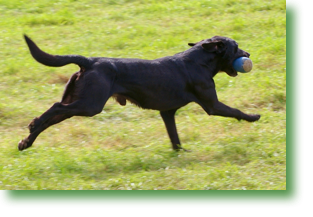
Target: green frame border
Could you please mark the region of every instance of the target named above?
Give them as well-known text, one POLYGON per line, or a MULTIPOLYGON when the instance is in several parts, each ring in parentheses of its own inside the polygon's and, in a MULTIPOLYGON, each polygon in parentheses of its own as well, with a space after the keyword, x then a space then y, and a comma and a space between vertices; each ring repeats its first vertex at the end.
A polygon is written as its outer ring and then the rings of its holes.
POLYGON ((37 200, 45 199, 48 200, 88 200, 92 199, 111 200, 134 199, 138 199, 142 200, 146 199, 167 200, 173 199, 177 200, 204 199, 229 199, 234 198, 249 199, 253 198, 258 199, 286 199, 290 198, 294 195, 295 189, 294 171, 295 163, 294 157, 295 151, 293 147, 294 141, 294 135, 295 123, 293 117, 295 110, 293 105, 295 90, 294 86, 295 82, 295 76, 292 74, 294 67, 293 59, 294 61, 294 50, 293 41, 295 41, 294 34, 295 30, 295 15, 294 10, 287 8, 286 13, 286 44, 287 48, 286 59, 286 69, 287 77, 286 82, 287 88, 286 92, 287 98, 287 122, 286 133, 287 137, 286 148, 286 158, 288 159, 286 165, 287 168, 286 173, 286 190, 236 190, 238 191, 223 190, 203 191, 205 190, 184 191, 174 190, 156 191, 150 190, 136 191, 96 190, 92 191, 88 190, 73 191, 59 190, 43 190, 39 191, 33 190, 16 190, 6 191, 9 199, 16 200, 32 199, 37 200))

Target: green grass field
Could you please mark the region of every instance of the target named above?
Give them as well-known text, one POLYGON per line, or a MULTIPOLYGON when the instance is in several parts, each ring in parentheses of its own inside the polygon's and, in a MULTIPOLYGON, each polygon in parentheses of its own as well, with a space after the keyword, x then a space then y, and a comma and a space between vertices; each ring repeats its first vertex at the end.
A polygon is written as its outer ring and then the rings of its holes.
POLYGON ((36 1, 0 0, 0 189, 139 189, 238 190, 286 190, 286 2, 282 0, 265 1, 261 0, 188 0, 184 1, 142 0, 81 0, 40 0, 36 1), (17 143, 28 135, 27 125, 35 117, 39 116, 55 102, 60 101, 66 81, 79 68, 73 64, 60 68, 52 68, 41 65, 32 58, 22 37, 23 33, 28 34, 43 50, 53 54, 78 54, 86 56, 97 56, 153 59, 174 54, 189 49, 187 42, 195 42, 218 35, 225 36, 235 39, 241 48, 249 52, 255 67, 250 73, 240 74, 235 78, 230 77, 225 73, 219 73, 215 78, 219 99, 226 104, 248 113, 258 113, 262 115, 260 121, 253 123, 215 116, 208 116, 196 103, 191 103, 177 112, 176 119, 178 130, 183 147, 193 152, 172 152, 169 139, 159 113, 152 110, 143 110, 129 103, 124 108, 110 98, 102 113, 92 118, 74 117, 48 129, 40 135, 31 148, 21 152, 17 149, 17 143))

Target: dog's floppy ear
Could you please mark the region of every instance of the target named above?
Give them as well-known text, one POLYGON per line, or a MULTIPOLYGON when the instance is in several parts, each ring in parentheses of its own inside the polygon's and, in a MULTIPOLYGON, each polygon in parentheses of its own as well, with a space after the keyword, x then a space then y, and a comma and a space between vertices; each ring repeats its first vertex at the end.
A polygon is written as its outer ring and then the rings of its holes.
POLYGON ((223 42, 221 41, 210 41, 212 42, 204 43, 203 42, 202 46, 206 51, 211 52, 221 53, 225 48, 225 46, 223 42))

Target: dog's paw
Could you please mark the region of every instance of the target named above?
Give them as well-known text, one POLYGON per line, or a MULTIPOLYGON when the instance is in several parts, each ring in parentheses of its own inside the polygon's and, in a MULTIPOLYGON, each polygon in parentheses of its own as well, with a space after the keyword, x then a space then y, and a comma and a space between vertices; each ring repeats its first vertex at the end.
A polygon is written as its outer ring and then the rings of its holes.
POLYGON ((29 139, 27 138, 22 140, 21 140, 18 145, 18 149, 21 151, 25 149, 26 149, 32 145, 29 145, 29 139))
POLYGON ((32 133, 39 127, 41 122, 39 118, 35 117, 37 118, 35 118, 29 123, 28 128, 30 132, 31 133, 32 133))
POLYGON ((182 146, 178 146, 172 149, 177 152, 182 150, 186 152, 193 152, 191 150, 187 150, 187 149, 180 147, 182 146))
POLYGON ((261 116, 261 115, 256 114, 254 115, 248 115, 247 119, 245 120, 249 122, 254 122, 259 120, 261 116))

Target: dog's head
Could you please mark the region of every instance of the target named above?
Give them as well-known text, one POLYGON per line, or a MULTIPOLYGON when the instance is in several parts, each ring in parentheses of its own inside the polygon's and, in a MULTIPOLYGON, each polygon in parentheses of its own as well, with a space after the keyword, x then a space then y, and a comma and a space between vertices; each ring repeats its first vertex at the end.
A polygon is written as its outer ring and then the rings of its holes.
POLYGON ((207 52, 211 54, 215 54, 218 59, 219 70, 222 71, 226 72, 228 75, 233 77, 237 76, 237 71, 233 68, 232 64, 234 60, 240 57, 249 57, 250 55, 249 53, 245 51, 238 48, 238 45, 235 40, 226 37, 216 36, 209 39, 203 40, 199 42, 195 43, 188 43, 189 46, 200 46, 207 52))

